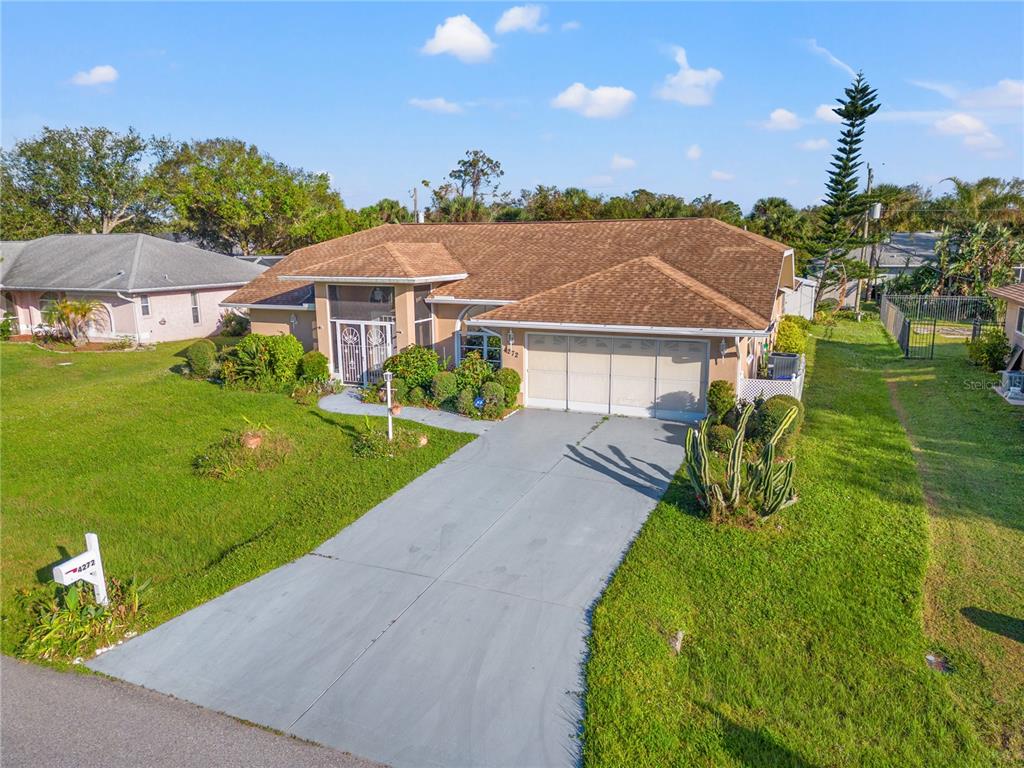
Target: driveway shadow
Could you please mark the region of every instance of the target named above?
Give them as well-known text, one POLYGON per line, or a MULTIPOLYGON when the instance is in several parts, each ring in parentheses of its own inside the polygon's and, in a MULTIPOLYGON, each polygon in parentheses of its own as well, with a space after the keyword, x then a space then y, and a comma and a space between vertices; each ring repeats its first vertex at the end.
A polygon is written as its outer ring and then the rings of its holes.
POLYGON ((587 446, 566 445, 566 458, 575 463, 593 470, 625 486, 638 491, 656 501, 661 498, 668 486, 673 475, 664 468, 655 464, 626 456, 622 450, 614 446, 608 446, 608 453, 603 453, 587 446), (645 464, 652 472, 639 465, 645 464))
POLYGON ((961 614, 974 625, 991 632, 998 634, 1015 641, 1024 644, 1024 619, 1017 618, 1004 614, 975 607, 966 607, 961 610, 961 614))

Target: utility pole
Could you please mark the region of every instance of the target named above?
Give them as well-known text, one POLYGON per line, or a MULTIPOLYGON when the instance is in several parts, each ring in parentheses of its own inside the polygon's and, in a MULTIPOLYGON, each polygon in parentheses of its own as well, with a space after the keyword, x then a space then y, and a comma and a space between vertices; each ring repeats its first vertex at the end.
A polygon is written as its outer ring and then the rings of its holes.
POLYGON ((414 208, 413 213, 414 223, 419 223, 418 204, 418 187, 415 186, 410 190, 413 201, 413 206, 414 208))
MULTIPOLYGON (((866 244, 870 237, 871 205, 864 211, 863 238, 865 245, 862 245, 862 261, 867 261, 869 265, 869 278, 865 287, 864 293, 866 298, 873 282, 875 266, 874 261, 875 248, 872 243, 871 255, 866 258, 866 244)), ((867 165, 867 178, 865 195, 869 197, 873 186, 873 170, 869 162, 867 165)), ((857 308, 859 311, 862 292, 858 289, 857 296, 857 308)))

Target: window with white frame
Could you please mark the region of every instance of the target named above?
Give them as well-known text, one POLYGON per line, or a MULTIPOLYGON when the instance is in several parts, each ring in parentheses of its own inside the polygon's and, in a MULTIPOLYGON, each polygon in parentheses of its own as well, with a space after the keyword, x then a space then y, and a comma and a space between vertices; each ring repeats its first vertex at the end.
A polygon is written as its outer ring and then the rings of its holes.
POLYGON ((144 317, 149 317, 151 313, 150 301, 150 297, 147 295, 140 295, 140 301, 141 315, 144 317))
POLYGON ((60 300, 60 295, 55 292, 46 292, 40 295, 38 306, 39 312, 43 323, 48 322, 47 316, 51 311, 56 303, 60 300))
POLYGON ((495 369, 500 368, 502 359, 502 339, 500 335, 490 330, 482 328, 473 328, 472 330, 462 331, 460 339, 460 357, 464 358, 469 353, 476 352, 495 369))
POLYGON ((425 301, 431 290, 431 285, 424 285, 414 287, 414 308, 415 342, 420 347, 433 347, 433 319, 430 306, 425 301))
POLYGON ((199 297, 197 291, 191 291, 191 302, 192 320, 193 324, 200 324, 200 316, 199 297))

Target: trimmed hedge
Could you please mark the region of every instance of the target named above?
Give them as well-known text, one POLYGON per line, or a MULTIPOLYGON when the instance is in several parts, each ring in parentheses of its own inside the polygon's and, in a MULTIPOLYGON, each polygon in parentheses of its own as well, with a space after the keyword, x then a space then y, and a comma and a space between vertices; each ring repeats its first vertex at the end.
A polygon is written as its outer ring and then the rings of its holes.
POLYGON ((298 369, 298 378, 302 381, 307 382, 324 383, 330 379, 329 363, 327 357, 319 351, 314 350, 306 353, 300 358, 298 369))
POLYGON ((736 406, 737 397, 734 385, 728 380, 714 380, 709 386, 707 392, 707 402, 709 414, 715 422, 721 422, 726 415, 736 406))
POLYGON ((799 411, 796 418, 779 441, 779 449, 786 454, 792 446, 792 442, 802 423, 804 416, 804 407, 801 401, 788 395, 775 395, 762 403, 755 414, 753 433, 752 437, 762 443, 767 442, 792 407, 796 407, 799 411))
POLYGON ((457 379, 459 390, 470 389, 476 392, 484 382, 492 378, 494 372, 490 365, 482 359, 479 353, 474 351, 464 357, 454 372, 457 379))
POLYGON ((465 388, 459 391, 456 401, 456 407, 458 412, 463 415, 474 415, 477 411, 475 403, 476 395, 475 390, 469 388, 465 388))
POLYGON ((386 360, 383 366, 384 370, 393 373, 395 377, 404 379, 409 387, 419 386, 425 388, 430 386, 435 375, 441 370, 439 356, 434 350, 416 345, 410 345, 386 360))
POLYGON ((185 350, 185 355, 192 375, 201 378, 207 378, 213 373, 216 363, 217 351, 216 346, 210 339, 198 339, 185 350))
POLYGON ((431 385, 431 393, 434 400, 438 405, 444 404, 454 399, 458 393, 458 382, 454 373, 449 371, 441 371, 434 376, 431 385))
POLYGON ((807 334, 800 326, 787 316, 783 318, 779 325, 774 344, 774 352, 802 354, 806 348, 807 334))
POLYGON ((499 384, 503 387, 505 394, 504 404, 506 408, 513 408, 516 406, 519 392, 521 387, 521 378, 518 372, 510 368, 502 368, 493 373, 493 381, 499 384))

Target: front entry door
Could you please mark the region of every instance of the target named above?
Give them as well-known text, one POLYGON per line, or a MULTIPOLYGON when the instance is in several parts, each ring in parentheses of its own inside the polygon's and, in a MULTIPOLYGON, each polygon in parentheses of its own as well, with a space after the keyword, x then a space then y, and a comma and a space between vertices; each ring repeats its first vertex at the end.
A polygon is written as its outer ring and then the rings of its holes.
POLYGON ((341 321, 332 321, 335 349, 335 371, 346 384, 364 385, 380 380, 383 370, 383 364, 392 353, 393 347, 393 324, 385 322, 367 321, 341 321))

